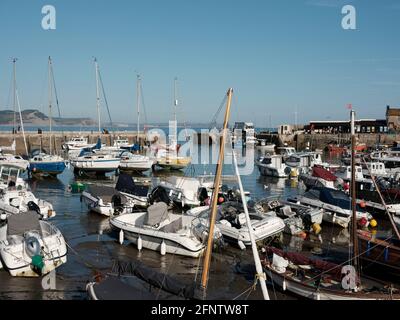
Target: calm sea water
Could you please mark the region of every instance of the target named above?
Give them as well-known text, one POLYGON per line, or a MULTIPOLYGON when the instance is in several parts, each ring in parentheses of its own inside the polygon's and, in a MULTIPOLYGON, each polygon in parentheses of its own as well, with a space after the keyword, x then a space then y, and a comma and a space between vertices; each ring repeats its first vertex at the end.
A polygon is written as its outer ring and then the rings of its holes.
MULTIPOLYGON (((66 169, 64 173, 54 180, 32 180, 29 184, 36 195, 53 203, 58 215, 51 220, 61 231, 70 246, 67 263, 57 269, 56 284, 57 290, 44 292, 41 286, 41 279, 13 278, 4 270, 0 270, 0 299, 86 299, 85 284, 99 273, 104 274, 110 271, 114 261, 140 261, 160 271, 175 276, 179 279, 188 283, 200 278, 199 260, 171 255, 162 256, 157 252, 146 250, 138 251, 135 246, 126 241, 121 246, 110 232, 109 219, 89 211, 80 201, 80 194, 73 194, 67 191, 68 184, 76 181, 71 169, 66 169)), ((243 299, 262 299, 259 288, 240 295, 252 286, 254 278, 253 259, 250 248, 244 251, 229 245, 224 251, 213 252, 208 291, 208 299, 232 299, 239 296, 243 299)), ((349 233, 339 228, 323 225, 322 240, 315 237, 305 239, 285 235, 282 239, 281 246, 300 252, 313 252, 342 261, 347 258, 349 233)), ((250 191, 253 199, 267 197, 284 198, 304 191, 303 187, 296 180, 261 177, 256 167, 251 174, 242 176, 242 180, 245 190, 250 191)), ((185 173, 197 175, 214 171, 214 166, 197 165, 185 173)), ((270 299, 295 299, 291 295, 284 294, 269 284, 270 299)), ((111 177, 105 180, 84 180, 85 183, 94 183, 115 184, 115 178, 111 177)), ((233 174, 232 166, 225 166, 224 174, 233 174)), ((171 172, 158 172, 157 176, 169 175, 171 172)))

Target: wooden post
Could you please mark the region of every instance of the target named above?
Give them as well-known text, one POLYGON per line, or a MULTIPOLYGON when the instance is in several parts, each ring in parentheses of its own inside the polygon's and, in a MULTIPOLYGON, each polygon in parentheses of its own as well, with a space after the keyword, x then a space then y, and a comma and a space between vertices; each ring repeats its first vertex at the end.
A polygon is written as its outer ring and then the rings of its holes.
POLYGON ((216 176, 214 182, 214 188, 212 200, 210 221, 208 238, 204 262, 202 277, 202 285, 204 296, 207 288, 209 272, 213 242, 214 230, 216 219, 217 207, 219 190, 224 160, 225 144, 226 134, 230 112, 233 89, 231 87, 227 93, 227 100, 226 109, 223 128, 219 153, 219 157, 216 170, 216 176))

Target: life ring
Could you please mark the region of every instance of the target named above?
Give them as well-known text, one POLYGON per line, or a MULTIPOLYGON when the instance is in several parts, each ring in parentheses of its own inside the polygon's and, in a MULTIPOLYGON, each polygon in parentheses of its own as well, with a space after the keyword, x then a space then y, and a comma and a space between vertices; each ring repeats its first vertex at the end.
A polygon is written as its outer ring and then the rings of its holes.
POLYGON ((32 235, 28 237, 24 240, 25 250, 28 256, 31 258, 34 256, 39 255, 41 250, 41 246, 39 241, 37 237, 32 235))

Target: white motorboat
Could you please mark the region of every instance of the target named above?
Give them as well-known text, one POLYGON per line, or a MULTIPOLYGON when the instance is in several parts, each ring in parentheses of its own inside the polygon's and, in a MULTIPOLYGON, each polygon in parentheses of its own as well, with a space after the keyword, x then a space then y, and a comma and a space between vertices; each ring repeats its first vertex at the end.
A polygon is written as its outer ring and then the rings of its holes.
POLYGON ((21 277, 36 277, 44 275, 55 269, 67 261, 67 249, 64 237, 56 227, 47 221, 40 220, 36 212, 32 211, 12 215, 7 217, 7 222, 0 227, 0 246, 1 266, 8 271, 12 276, 21 277))
POLYGON ((207 189, 208 185, 203 185, 199 179, 190 177, 184 177, 170 176, 165 178, 165 180, 160 181, 159 186, 165 188, 171 200, 182 205, 182 207, 187 206, 199 206, 203 204, 206 199, 210 197, 212 192, 207 189))
MULTIPOLYGON (((316 187, 311 189, 302 195, 299 195, 289 198, 288 201, 300 204, 322 209, 324 210, 323 221, 335 224, 345 228, 347 228, 351 220, 352 215, 351 208, 351 199, 347 194, 341 191, 328 188, 316 187)), ((366 226, 368 225, 370 220, 373 219, 372 215, 358 205, 357 206, 357 220, 364 218, 366 222, 366 226)))
POLYGON ((400 172, 400 151, 398 150, 388 150, 384 151, 376 151, 371 153, 370 156, 371 160, 377 162, 382 162, 384 163, 387 170, 389 172, 393 173, 400 172))
POLYGON ((70 140, 63 144, 62 148, 68 150, 68 151, 72 151, 75 150, 75 151, 84 149, 85 148, 90 148, 95 146, 97 144, 92 144, 88 143, 88 138, 81 136, 77 136, 79 137, 72 137, 70 140))
MULTIPOLYGON (((163 255, 168 253, 198 258, 202 254, 205 248, 204 242, 207 238, 207 233, 208 227, 203 224, 195 217, 183 214, 168 213, 168 207, 164 202, 159 202, 149 207, 146 212, 134 213, 117 216, 111 218, 110 223, 116 230, 120 232, 120 243, 125 238, 136 244, 139 250, 143 248, 158 251, 163 255)), ((221 240, 221 235, 217 229, 214 233, 214 237, 221 240)))
POLYGON ((28 184, 26 183, 24 179, 20 177, 20 169, 11 167, 0 167, 0 193, 5 191, 9 188, 17 188, 20 190, 29 188, 28 184))
MULTIPOLYGON (((243 204, 236 202, 227 202, 219 206, 216 224, 223 236, 225 240, 237 244, 241 247, 246 246, 250 246, 251 242, 248 227, 243 209, 243 204)), ((278 217, 269 215, 264 215, 257 212, 250 212, 251 226, 256 242, 269 238, 271 238, 283 232, 285 225, 282 219, 278 217)), ((187 212, 188 215, 197 216, 204 223, 208 222, 210 211, 209 206, 202 206, 204 207, 193 208, 187 212)))
POLYGON ((301 152, 290 155, 285 161, 286 165, 295 168, 310 168, 314 166, 315 165, 321 165, 323 164, 321 156, 321 154, 316 152, 301 152))
POLYGON ((256 164, 259 170, 261 175, 265 176, 269 176, 283 178, 287 178, 290 173, 290 169, 288 172, 287 167, 285 163, 283 163, 283 159, 282 155, 272 155, 270 156, 260 157, 256 162, 256 164))
POLYGON ((28 189, 22 189, 22 188, 13 186, 6 189, 2 189, 0 193, 0 211, 8 215, 17 214, 21 212, 26 212, 32 210, 38 213, 43 219, 47 219, 56 215, 56 213, 53 208, 52 204, 44 200, 36 198, 34 194, 28 189))
POLYGON ((109 172, 113 172, 117 170, 120 164, 120 158, 115 157, 110 154, 96 154, 92 152, 84 152, 78 156, 71 159, 70 160, 71 165, 74 167, 74 172, 82 176, 85 173, 94 173, 99 174, 97 173, 103 174, 109 172))
POLYGON ((147 156, 136 154, 131 153, 131 152, 126 151, 122 153, 121 152, 120 157, 121 161, 119 166, 120 170, 127 171, 131 171, 142 172, 147 171, 151 169, 155 162, 154 160, 147 156))
POLYGON ((275 214, 282 218, 286 226, 284 232, 293 235, 297 235, 305 231, 311 231, 313 226, 319 233, 321 224, 323 219, 323 209, 312 208, 299 204, 292 203, 282 200, 274 200, 264 199, 255 203, 254 209, 259 213, 267 215, 275 214))
POLYGON ((86 204, 89 210, 93 211, 106 216, 111 216, 126 213, 132 213, 135 205, 133 201, 127 197, 123 195, 118 191, 112 187, 104 186, 90 185, 86 190, 82 192, 82 199, 86 204))
POLYGON ((296 153, 296 149, 293 147, 283 146, 285 147, 278 147, 277 149, 277 153, 283 156, 283 160, 286 161, 287 158, 296 153))
POLYGON ((0 166, 10 167, 17 168, 23 170, 27 170, 29 166, 29 161, 24 159, 20 156, 19 155, 5 154, 1 153, 0 156, 0 166))

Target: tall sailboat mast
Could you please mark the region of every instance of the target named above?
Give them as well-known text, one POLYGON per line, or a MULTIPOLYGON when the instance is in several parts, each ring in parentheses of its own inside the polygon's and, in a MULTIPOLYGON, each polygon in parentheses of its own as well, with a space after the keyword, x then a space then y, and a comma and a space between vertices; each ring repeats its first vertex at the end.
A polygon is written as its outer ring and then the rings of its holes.
POLYGON ((95 67, 96 73, 96 99, 97 105, 98 123, 98 129, 100 135, 101 133, 101 128, 100 109, 100 102, 99 83, 99 70, 98 63, 96 58, 94 58, 95 67))
MULTIPOLYGON (((28 155, 28 149, 27 145, 26 140, 24 129, 22 116, 19 98, 18 95, 17 83, 16 76, 16 63, 17 59, 15 57, 13 60, 13 76, 14 88, 14 92, 15 106, 18 106, 18 110, 20 118, 20 124, 23 136, 24 145, 25 147, 26 155, 28 155)), ((16 122, 16 115, 14 111, 14 122, 16 122)), ((14 154, 16 151, 15 149, 14 154)))
POLYGON ((139 139, 140 123, 139 125, 140 119, 140 96, 141 80, 140 75, 137 75, 137 142, 139 145, 139 139))
POLYGON ((214 182, 213 195, 211 207, 211 214, 210 219, 208 239, 206 251, 204 260, 202 278, 202 285, 204 296, 205 296, 207 286, 208 282, 209 270, 211 260, 211 256, 213 244, 213 237, 216 218, 218 197, 221 180, 221 177, 224 160, 225 144, 231 105, 233 89, 231 87, 227 93, 227 101, 225 114, 223 128, 223 133, 221 138, 220 145, 219 156, 216 171, 216 176, 214 182))
POLYGON ((52 63, 51 58, 49 55, 48 62, 48 86, 49 94, 48 92, 49 102, 49 129, 50 133, 49 142, 50 145, 49 150, 50 156, 52 153, 52 88, 51 73, 52 63))
POLYGON ((356 192, 355 169, 355 149, 356 145, 355 132, 355 111, 351 109, 350 117, 351 115, 351 195, 352 217, 352 237, 353 247, 354 267, 358 274, 359 269, 358 266, 358 242, 357 231, 356 198, 356 192))
MULTIPOLYGON (((13 109, 14 113, 13 118, 13 134, 17 133, 16 132, 16 94, 17 90, 16 85, 16 63, 17 59, 15 57, 13 60, 13 109)), ((14 150, 14 155, 16 152, 16 150, 14 150)), ((14 137, 14 142, 15 140, 15 135, 14 137)))

